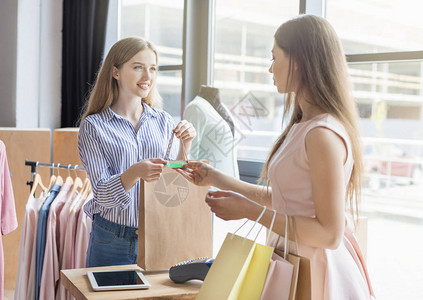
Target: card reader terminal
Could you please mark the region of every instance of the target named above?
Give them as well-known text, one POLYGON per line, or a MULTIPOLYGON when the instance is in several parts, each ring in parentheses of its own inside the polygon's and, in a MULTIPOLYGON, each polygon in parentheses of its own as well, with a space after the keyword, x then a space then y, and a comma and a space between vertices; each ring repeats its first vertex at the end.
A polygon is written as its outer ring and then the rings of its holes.
POLYGON ((215 258, 201 257, 203 258, 199 258, 181 262, 173 266, 169 270, 169 275, 170 279, 176 283, 181 283, 185 282, 189 280, 196 279, 204 281, 205 278, 215 258))

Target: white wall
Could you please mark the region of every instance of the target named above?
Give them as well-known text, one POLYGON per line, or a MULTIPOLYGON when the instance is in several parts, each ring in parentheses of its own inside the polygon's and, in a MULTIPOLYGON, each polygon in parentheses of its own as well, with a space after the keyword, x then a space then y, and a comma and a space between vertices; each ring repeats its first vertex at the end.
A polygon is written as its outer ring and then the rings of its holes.
POLYGON ((61 89, 62 6, 62 1, 52 0, 1 0, 0 5, 0 42, 1 46, 0 59, 0 70, 10 70, 9 74, 0 74, 0 97, 2 108, 0 112, 0 126, 6 126, 22 128, 35 128, 39 127, 54 128, 60 127, 61 89))
POLYGON ((0 127, 14 127, 16 124, 16 118, 15 114, 16 106, 16 60, 17 38, 17 10, 18 6, 16 0, 2 0, 0 3, 0 127))
POLYGON ((17 22, 18 26, 17 35, 17 63, 16 86, 16 127, 21 128, 30 128, 39 127, 39 82, 40 50, 40 14, 41 0, 18 0, 18 11, 17 22))
POLYGON ((104 46, 103 58, 105 58, 108 53, 110 49, 117 40, 120 39, 120 17, 121 13, 120 0, 109 0, 109 4, 107 21, 106 25, 105 48, 104 46))
MULTIPOLYGON (((61 121, 61 89, 62 55, 62 39, 63 1, 59 0, 42 0, 41 13, 41 26, 40 61, 40 100, 39 127, 46 128, 59 128, 61 121)), ((28 2, 33 0, 24 0, 28 2)))

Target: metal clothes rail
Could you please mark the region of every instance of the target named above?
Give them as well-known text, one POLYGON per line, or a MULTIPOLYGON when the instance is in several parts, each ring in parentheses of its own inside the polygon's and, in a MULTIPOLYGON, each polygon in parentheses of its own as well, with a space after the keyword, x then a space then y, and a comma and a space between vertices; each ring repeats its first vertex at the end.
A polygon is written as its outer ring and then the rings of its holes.
POLYGON ((31 180, 26 182, 28 186, 29 184, 30 188, 32 188, 34 177, 37 172, 37 168, 40 167, 47 167, 53 169, 57 169, 62 168, 60 169, 75 170, 73 171, 80 170, 85 170, 84 167, 77 165, 70 165, 72 164, 67 165, 58 163, 59 164, 53 163, 41 163, 43 162, 25 160, 25 165, 30 166, 31 166, 31 180))

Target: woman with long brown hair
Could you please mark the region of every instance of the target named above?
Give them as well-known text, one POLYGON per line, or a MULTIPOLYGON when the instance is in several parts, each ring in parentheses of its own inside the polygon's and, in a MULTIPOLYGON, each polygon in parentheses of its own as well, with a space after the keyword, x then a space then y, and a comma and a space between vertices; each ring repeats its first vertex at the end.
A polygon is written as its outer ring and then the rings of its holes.
POLYGON ((86 261, 87 267, 136 263, 137 251, 139 200, 139 180, 153 181, 159 178, 163 168, 167 147, 173 132, 182 143, 174 142, 168 159, 183 159, 184 153, 188 153, 192 142, 196 135, 196 131, 190 123, 183 120, 176 125, 169 114, 160 109, 161 99, 157 91, 156 82, 158 67, 158 55, 152 43, 137 37, 121 39, 113 45, 98 73, 96 82, 91 92, 80 126, 78 141, 80 158, 89 176, 93 190, 94 197, 84 205, 84 210, 93 220, 86 261))
MULTIPOLYGON (((339 40, 333 28, 325 19, 311 15, 303 15, 286 22, 279 27, 274 36, 274 45, 272 51, 272 63, 269 69, 278 92, 286 95, 284 118, 290 118, 288 124, 272 148, 261 175, 266 182, 265 186, 249 184, 230 177, 203 163, 191 163, 179 172, 196 184, 214 186, 223 190, 208 193, 206 201, 216 215, 226 220, 245 218, 255 220, 264 207, 268 207, 260 222, 269 228, 275 209, 277 213, 273 231, 283 238, 285 227, 285 215, 291 216, 296 225, 296 232, 291 232, 291 236, 297 235, 299 254, 310 258, 312 299, 369 299, 373 294, 362 257, 347 216, 350 211, 357 217, 357 200, 360 195, 362 162, 357 110, 351 94, 345 57, 339 40)), ((278 243, 275 247, 283 248, 283 239, 278 243)))

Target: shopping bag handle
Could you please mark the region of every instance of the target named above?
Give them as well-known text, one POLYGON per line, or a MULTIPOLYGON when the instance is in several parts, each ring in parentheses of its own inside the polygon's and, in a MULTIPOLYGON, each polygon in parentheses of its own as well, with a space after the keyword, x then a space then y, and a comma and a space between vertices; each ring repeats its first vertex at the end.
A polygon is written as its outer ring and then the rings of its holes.
MULTIPOLYGON (((273 211, 274 213, 272 218, 271 225, 269 229, 269 231, 267 235, 265 245, 268 245, 269 238, 270 236, 271 231, 272 233, 273 226, 275 219, 276 215, 276 211, 274 209, 273 211)), ((262 228, 265 226, 262 225, 259 230, 254 240, 255 241, 260 233, 262 228)), ((264 212, 266 209, 266 207, 264 207, 264 212)))
MULTIPOLYGON (((257 224, 264 214, 266 210, 266 206, 264 206, 262 211, 258 218, 257 218, 255 222, 247 234, 244 238, 243 242, 245 242, 246 239, 251 232, 255 226, 257 224)), ((249 221, 248 219, 232 234, 231 239, 232 239, 237 232, 249 221)), ((254 240, 254 241, 256 240, 259 233, 261 229, 260 227, 260 229, 254 240)))
POLYGON ((296 254, 298 255, 299 252, 298 249, 297 233, 296 226, 296 221, 294 217, 295 216, 290 216, 292 225, 293 227, 294 234, 294 238, 296 249, 296 254))
MULTIPOLYGON (((286 260, 287 255, 289 252, 289 223, 290 223, 289 219, 292 218, 291 224, 292 223, 293 225, 294 235, 296 250, 297 255, 298 253, 298 248, 296 232, 296 225, 295 220, 293 216, 288 216, 286 213, 285 216, 285 223, 284 250, 284 259, 286 260)), ((280 236, 279 234, 276 242, 276 246, 279 244, 280 236)))
POLYGON ((287 214, 285 214, 285 222, 286 220, 285 227, 285 232, 284 249, 284 257, 285 261, 287 257, 289 242, 288 244, 289 238, 289 229, 288 231, 289 223, 289 218, 287 214))
POLYGON ((273 210, 273 215, 271 223, 266 239, 266 244, 264 245, 268 245, 269 240, 271 232, 272 232, 273 227, 276 215, 276 210, 273 210))

